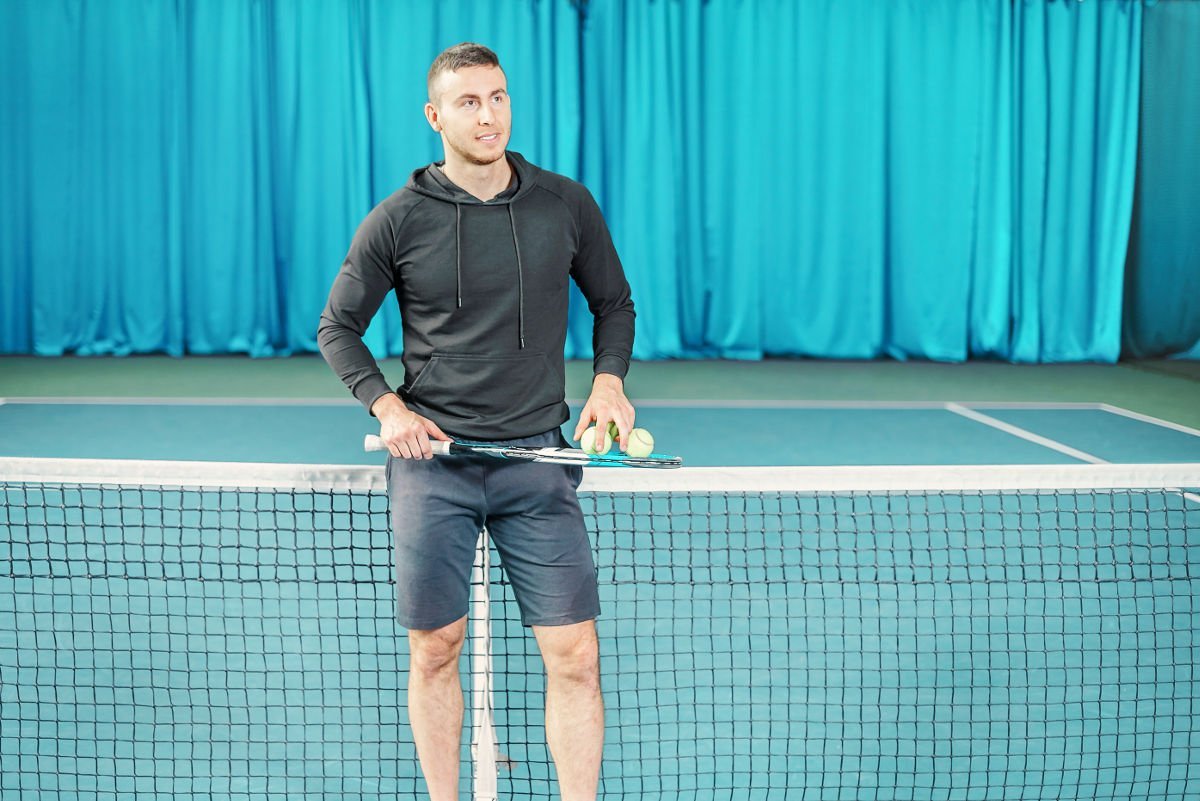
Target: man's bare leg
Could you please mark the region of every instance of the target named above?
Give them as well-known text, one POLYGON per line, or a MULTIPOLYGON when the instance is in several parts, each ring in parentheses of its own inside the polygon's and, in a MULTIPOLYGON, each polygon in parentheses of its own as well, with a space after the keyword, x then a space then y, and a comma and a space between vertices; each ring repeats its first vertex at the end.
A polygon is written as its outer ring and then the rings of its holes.
POLYGON ((597 793, 604 732, 603 703, 600 690, 598 641, 593 620, 581 623, 562 626, 533 626, 547 672, 546 736, 555 765, 563 801, 594 801, 597 793))
POLYGON ((464 702, 459 670, 459 660, 466 632, 466 616, 442 628, 429 630, 409 630, 410 670, 408 693, 408 709, 412 731, 422 770, 432 801, 457 801, 464 702))

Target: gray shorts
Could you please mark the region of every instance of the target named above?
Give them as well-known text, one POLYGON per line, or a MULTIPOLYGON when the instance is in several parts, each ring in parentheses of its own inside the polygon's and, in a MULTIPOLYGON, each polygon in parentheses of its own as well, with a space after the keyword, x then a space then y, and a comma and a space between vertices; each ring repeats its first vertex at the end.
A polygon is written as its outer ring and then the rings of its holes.
MULTIPOLYGON (((470 575, 480 529, 487 529, 515 595, 525 625, 566 625, 596 618, 599 612, 598 590, 590 543, 576 491, 583 475, 580 467, 507 460, 484 456, 439 456, 427 461, 389 458, 386 471, 395 543, 397 591, 397 620, 408 629, 437 629, 462 617, 468 612, 470 575)), ((558 429, 543 434, 501 442, 538 447, 565 445, 558 429)))

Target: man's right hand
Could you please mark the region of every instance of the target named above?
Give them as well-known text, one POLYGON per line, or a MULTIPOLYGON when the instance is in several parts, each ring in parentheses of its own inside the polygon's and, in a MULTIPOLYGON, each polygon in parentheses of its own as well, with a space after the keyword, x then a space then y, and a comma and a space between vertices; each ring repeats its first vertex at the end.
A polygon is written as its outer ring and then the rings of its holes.
POLYGON ((415 459, 433 459, 430 438, 447 441, 451 439, 432 421, 408 409, 398 395, 390 392, 376 400, 371 408, 372 414, 380 421, 381 427, 380 437, 392 455, 398 458, 415 459))

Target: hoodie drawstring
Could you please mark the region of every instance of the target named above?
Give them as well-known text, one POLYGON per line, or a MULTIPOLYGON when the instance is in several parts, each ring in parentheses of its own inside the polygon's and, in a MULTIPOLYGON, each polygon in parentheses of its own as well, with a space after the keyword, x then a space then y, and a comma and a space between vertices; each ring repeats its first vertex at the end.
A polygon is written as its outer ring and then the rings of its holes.
POLYGON ((523 308, 524 304, 523 287, 523 273, 521 256, 512 203, 507 203, 508 215, 516 253, 518 280, 519 306, 518 316, 519 324, 519 337, 520 349, 524 349, 525 345, 523 308))
POLYGON ((456 214, 456 286, 457 308, 462 308, 462 290, 461 267, 461 204, 455 202, 456 214))
MULTIPOLYGON (((523 267, 512 202, 506 202, 507 211, 516 254, 519 302, 518 313, 518 323, 519 345, 520 349, 525 349, 524 307, 523 267)), ((456 212, 456 229, 455 234, 456 256, 456 307, 461 309, 463 304, 462 293, 462 243, 461 239, 462 217, 462 202, 453 200, 456 212)))

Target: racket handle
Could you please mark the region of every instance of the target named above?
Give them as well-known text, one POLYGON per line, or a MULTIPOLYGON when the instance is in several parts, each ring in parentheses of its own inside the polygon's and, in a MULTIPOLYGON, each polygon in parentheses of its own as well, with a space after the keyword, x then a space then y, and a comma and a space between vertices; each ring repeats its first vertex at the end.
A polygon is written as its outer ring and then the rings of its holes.
MULTIPOLYGON (((368 452, 386 451, 387 447, 378 435, 369 434, 364 437, 364 450, 368 452)), ((430 444, 434 455, 450 455, 452 442, 448 441, 436 440, 431 439, 430 444)))

